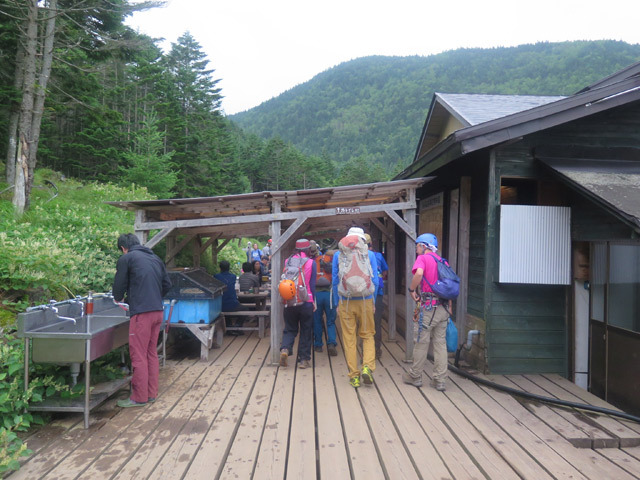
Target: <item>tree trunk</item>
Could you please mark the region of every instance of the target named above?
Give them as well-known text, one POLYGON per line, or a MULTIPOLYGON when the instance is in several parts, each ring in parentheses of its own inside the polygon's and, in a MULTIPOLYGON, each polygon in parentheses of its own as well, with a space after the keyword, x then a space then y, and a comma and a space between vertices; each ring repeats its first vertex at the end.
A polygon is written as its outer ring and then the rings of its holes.
MULTIPOLYGON (((18 125, 20 113, 20 106, 18 102, 12 102, 9 115, 8 126, 8 148, 6 158, 6 178, 9 185, 13 185, 15 181, 18 138, 18 125)), ((24 77, 24 51, 22 43, 18 42, 15 65, 14 82, 14 87, 16 92, 20 91, 23 85, 24 77)))
POLYGON ((31 141, 31 130, 34 101, 34 92, 36 72, 37 23, 38 8, 36 0, 28 0, 27 9, 28 13, 25 22, 25 29, 20 40, 24 46, 23 69, 24 75, 22 88, 23 92, 18 127, 21 153, 16 160, 16 180, 14 186, 14 194, 13 203, 18 213, 23 213, 26 206, 26 181, 22 186, 22 180, 18 181, 25 166, 28 170, 28 159, 29 145, 31 141))
POLYGON ((28 164, 28 174, 26 186, 26 208, 30 203, 30 194, 33 183, 34 173, 37 161, 37 153, 42 120, 46 95, 46 90, 52 67, 56 18, 58 13, 57 8, 57 0, 50 0, 46 14, 45 33, 43 41, 42 55, 42 59, 38 81, 35 87, 34 92, 35 99, 31 124, 32 141, 29 149, 28 164))

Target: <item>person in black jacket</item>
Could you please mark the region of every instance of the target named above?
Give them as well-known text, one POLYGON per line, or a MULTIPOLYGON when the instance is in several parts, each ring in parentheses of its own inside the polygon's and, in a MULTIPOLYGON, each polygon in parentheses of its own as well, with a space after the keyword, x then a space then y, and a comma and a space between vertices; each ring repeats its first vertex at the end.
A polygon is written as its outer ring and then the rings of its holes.
POLYGON ((129 347, 133 373, 131 384, 131 395, 129 399, 118 401, 117 405, 124 408, 144 405, 148 402, 155 402, 158 392, 159 363, 157 353, 158 337, 163 318, 163 297, 172 287, 164 263, 148 248, 141 245, 134 234, 121 234, 117 242, 118 249, 124 253, 117 261, 115 277, 112 290, 115 301, 122 302, 126 293, 130 311, 129 347))

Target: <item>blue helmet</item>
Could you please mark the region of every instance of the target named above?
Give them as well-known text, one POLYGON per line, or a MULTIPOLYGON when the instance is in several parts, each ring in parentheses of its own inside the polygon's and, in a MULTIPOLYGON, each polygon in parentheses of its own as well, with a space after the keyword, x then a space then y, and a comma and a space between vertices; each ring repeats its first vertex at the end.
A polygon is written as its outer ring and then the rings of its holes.
POLYGON ((437 239, 435 235, 430 233, 420 234, 416 239, 416 244, 421 243, 433 246, 437 248, 438 247, 438 243, 437 239))

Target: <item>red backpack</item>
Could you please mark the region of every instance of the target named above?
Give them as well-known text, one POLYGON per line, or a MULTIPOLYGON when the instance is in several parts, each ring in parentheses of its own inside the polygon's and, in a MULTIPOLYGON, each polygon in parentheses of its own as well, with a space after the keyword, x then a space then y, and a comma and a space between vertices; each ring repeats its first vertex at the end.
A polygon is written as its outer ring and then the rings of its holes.
POLYGON ((339 295, 347 298, 356 297, 364 297, 371 296, 375 292, 376 286, 372 280, 373 273, 369 259, 368 248, 366 244, 362 238, 356 235, 348 235, 340 240, 339 245, 340 252, 339 259, 339 280, 338 291, 339 295))

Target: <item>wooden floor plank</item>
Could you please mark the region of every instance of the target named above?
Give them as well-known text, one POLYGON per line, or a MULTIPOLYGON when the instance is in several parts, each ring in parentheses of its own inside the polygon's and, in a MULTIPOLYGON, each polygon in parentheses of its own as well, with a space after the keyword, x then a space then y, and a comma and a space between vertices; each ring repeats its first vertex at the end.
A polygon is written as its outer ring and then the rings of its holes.
MULTIPOLYGON (((403 383, 401 377, 404 370, 389 351, 385 349, 385 354, 381 362, 385 370, 398 389, 398 393, 411 410, 418 424, 420 424, 427 437, 426 441, 431 442, 453 478, 477 479, 485 477, 472 458, 465 450, 443 422, 422 394, 422 390, 403 383)), ((416 442, 419 451, 425 447, 422 442, 416 442)), ((431 464, 431 455, 425 455, 425 460, 431 464)), ((427 473, 421 468, 421 474, 426 477, 427 473)), ((440 472, 440 468, 435 468, 434 472, 440 472)), ((430 466, 427 471, 431 470, 430 466)))
MULTIPOLYGON (((546 374, 542 376, 582 400, 583 403, 612 410, 622 411, 620 409, 608 403, 599 397, 583 389, 577 385, 556 374, 546 374)), ((640 434, 640 423, 615 417, 615 419, 626 427, 635 432, 640 434)), ((629 445, 631 446, 638 446, 637 445, 629 445)))
MULTIPOLYGON (((600 429, 577 418, 573 410, 560 407, 556 408, 553 405, 541 402, 521 400, 522 404, 530 411, 535 414, 543 421, 554 428, 558 433, 569 441, 575 446, 581 448, 591 448, 593 444, 594 439, 604 439, 612 437, 607 433, 600 429)), ((531 381, 519 375, 509 375, 504 377, 498 376, 482 377, 492 381, 513 388, 522 390, 526 392, 542 396, 547 396, 547 392, 531 381)))
POLYGON ((163 395, 153 404, 140 408, 133 408, 125 409, 116 417, 120 432, 116 439, 107 447, 103 449, 95 460, 81 475, 85 478, 109 478, 114 475, 133 458, 138 447, 143 444, 146 438, 154 432, 174 406, 193 385, 207 368, 207 363, 197 362, 173 384, 171 389, 163 395), (132 410, 141 411, 137 417, 132 417, 132 410), (129 428, 133 424, 137 428, 129 428))
POLYGON ((316 409, 318 444, 318 462, 320 478, 336 479, 349 478, 350 474, 349 464, 345 445, 345 441, 341 419, 339 413, 333 372, 327 350, 320 353, 314 351, 314 377, 316 401, 316 409))
POLYGON ((341 341, 340 323, 339 316, 336 320, 336 325, 340 346, 339 355, 330 359, 335 383, 336 393, 344 430, 352 478, 356 480, 361 479, 366 480, 374 478, 385 478, 372 435, 369 429, 355 389, 349 384, 348 375, 348 370, 341 341))
MULTIPOLYGON (((13 474, 11 478, 20 479, 24 478, 30 480, 43 477, 50 472, 49 478, 75 478, 88 464, 94 460, 96 455, 101 449, 95 451, 93 445, 104 446, 104 440, 98 440, 113 425, 118 425, 119 416, 127 417, 120 427, 115 427, 114 431, 117 435, 123 426, 135 421, 141 414, 140 409, 133 409, 127 413, 118 411, 115 407, 115 398, 109 401, 110 410, 105 409, 97 411, 89 416, 90 424, 89 429, 85 430, 82 421, 78 423, 37 455, 17 472, 13 474), (103 428, 105 424, 100 418, 104 415, 114 419, 106 424, 107 430, 103 428)), ((175 371, 162 369, 158 385, 165 393, 172 382, 178 375, 175 371)), ((184 373, 189 370, 189 365, 185 364, 177 369, 184 373)))
MULTIPOLYGON (((218 355, 217 359, 212 359, 203 372, 183 396, 172 406, 162 421, 144 440, 137 448, 134 454, 113 479, 118 480, 127 480, 133 478, 149 478, 156 467, 164 458, 168 451, 172 449, 184 426, 189 423, 195 412, 199 411, 201 403, 209 396, 213 385, 225 369, 232 368, 229 364, 242 349, 238 349, 240 342, 234 342, 233 346, 227 347, 221 355, 217 349, 213 351, 218 355)), ((247 341, 244 346, 249 350, 254 348, 256 342, 247 341)))
MULTIPOLYGON (((450 397, 429 387, 429 380, 428 376, 423 376, 424 386, 419 390, 431 407, 448 427, 451 432, 455 434, 458 440, 488 478, 513 479, 521 478, 511 464, 500 455, 493 445, 475 426, 465 412, 459 409, 450 397)), ((401 361, 404 357, 404 350, 397 344, 392 344, 389 349, 396 359, 401 361)), ((428 363, 427 368, 432 368, 432 364, 428 363)), ((407 388, 415 388, 407 384, 407 388)))
MULTIPOLYGON (((610 462, 618 466, 628 472, 629 478, 640 479, 640 460, 630 455, 621 449, 599 449, 595 452, 600 455, 610 462)), ((615 472, 610 471, 611 478, 622 478, 615 472)), ((605 476, 600 478, 606 478, 605 476)))
MULTIPOLYGON (((442 478, 469 479, 554 478, 627 480, 640 477, 640 445, 605 449, 576 448, 564 438, 588 440, 588 432, 606 431, 593 415, 581 413, 578 421, 572 410, 527 401, 452 374, 445 393, 437 392, 428 385, 432 364, 428 362, 422 389, 407 385, 400 378, 409 365, 404 362, 404 343, 384 342, 384 354, 375 373, 375 385, 354 390, 348 383, 347 370, 342 348, 338 357, 315 353, 313 369, 296 369, 293 356, 288 369, 268 365, 269 340, 251 336, 229 337, 223 348, 212 351, 216 358, 207 364, 193 358, 171 364, 161 371, 161 393, 156 403, 139 409, 119 409, 114 406, 116 398, 110 398, 90 415, 90 430, 82 429, 82 415, 66 415, 29 435, 37 449, 20 470, 7 478, 62 480, 93 478, 202 479, 223 478, 270 479, 296 478, 349 479, 442 478)), ((556 375, 524 376, 490 376, 495 381, 538 393, 595 404, 608 408, 614 408, 556 375)), ((640 426, 609 417, 609 427, 631 437, 640 426)))
MULTIPOLYGON (((640 435, 622 423, 612 417, 580 411, 581 418, 587 423, 597 426, 610 434, 613 439, 609 441, 605 440, 599 443, 594 440, 594 447, 599 448, 607 447, 630 446, 635 446, 640 444, 640 435)), ((585 403, 582 399, 542 375, 526 375, 525 377, 532 381, 555 397, 579 403, 585 403)), ((571 383, 566 380, 566 384, 571 383)))
MULTIPOLYGON (((241 421, 232 446, 223 469, 221 478, 251 479, 260 447, 274 386, 277 376, 277 367, 270 365, 265 360, 259 372, 257 380, 241 421)), ((266 358, 270 358, 268 352, 266 358)))
MULTIPOLYGON (((536 443, 528 449, 556 478, 605 478, 610 475, 616 476, 614 478, 632 480, 629 476, 615 465, 605 460, 597 461, 597 456, 593 456, 593 450, 575 447, 563 437, 527 409, 511 395, 485 386, 477 386, 484 391, 516 418, 518 422, 535 434, 537 438, 559 455, 562 461, 557 458, 545 458, 540 452, 540 445, 536 443), (567 464, 571 465, 572 469, 567 469, 567 464)), ((516 434, 519 442, 526 437, 511 426, 503 424, 503 428, 516 434)), ((467 380, 461 386, 468 395, 474 395, 474 391, 467 383, 471 380, 467 380)))
POLYGON ((245 363, 248 356, 255 348, 257 338, 237 337, 231 343, 231 347, 227 346, 226 355, 221 355, 211 363, 204 375, 211 375, 215 377, 217 372, 220 372, 211 388, 196 409, 192 411, 192 415, 166 451, 152 473, 150 478, 161 478, 165 480, 169 480, 182 478, 199 448, 202 441, 219 411, 232 385, 245 363))
POLYGON ((384 470, 389 478, 402 478, 407 479, 418 478, 415 468, 405 447, 397 432, 393 421, 388 413, 376 387, 363 385, 358 391, 358 396, 369 425, 378 447, 384 470))
POLYGON ((293 399, 293 389, 295 377, 295 368, 271 367, 276 369, 276 381, 269 407, 261 444, 253 476, 254 479, 283 479, 285 474, 291 411, 293 399))
POLYGON ((259 371, 265 360, 269 347, 269 342, 263 341, 258 344, 248 361, 239 374, 229 393, 202 442, 186 474, 186 478, 219 478, 236 433, 259 371))
MULTIPOLYGON (((406 450, 417 470, 420 478, 429 479, 435 479, 451 478, 451 474, 422 428, 420 423, 407 403, 382 362, 379 361, 375 373, 375 384, 384 404, 385 411, 391 412, 391 420, 402 440, 406 450)), ((390 359, 386 357, 384 364, 390 363, 390 359)), ((418 415, 422 416, 422 407, 418 411, 418 415)), ((428 406, 425 401, 422 406, 426 409, 428 406)), ((406 478, 410 478, 407 474, 406 478)))
POLYGON ((313 373, 313 368, 302 369, 298 366, 296 371, 289 439, 289 449, 286 473, 286 479, 316 479, 316 471, 315 414, 314 408, 313 373))
POLYGON ((640 460, 640 447, 627 447, 622 449, 624 452, 630 455, 639 460, 640 460))

